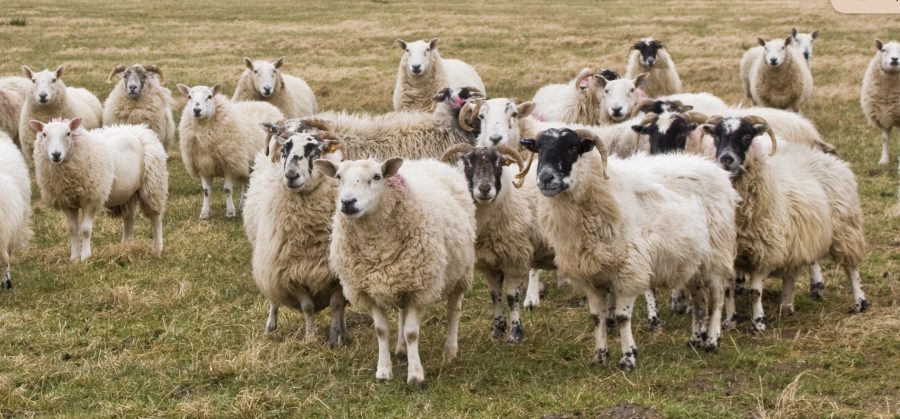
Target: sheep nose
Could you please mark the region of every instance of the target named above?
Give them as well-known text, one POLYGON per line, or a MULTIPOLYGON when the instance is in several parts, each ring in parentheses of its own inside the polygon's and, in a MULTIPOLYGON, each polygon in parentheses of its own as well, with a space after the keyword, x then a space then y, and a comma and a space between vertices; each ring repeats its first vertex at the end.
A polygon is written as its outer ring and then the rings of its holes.
POLYGON ((59 162, 61 158, 61 152, 60 152, 56 151, 58 152, 53 152, 51 153, 51 157, 52 161, 57 162, 59 162))
POLYGON ((201 110, 198 108, 194 108, 193 111, 195 117, 199 117, 201 114, 201 110))
POLYGON ((553 175, 551 173, 547 172, 541 172, 538 177, 542 185, 543 184, 547 184, 551 183, 554 179, 553 175))
POLYGON ((290 172, 285 173, 286 180, 287 179, 291 181, 296 180, 298 177, 299 179, 299 173, 292 171, 288 171, 290 172))
POLYGON ((129 85, 128 88, 131 92, 133 92, 137 90, 137 86, 135 85, 129 85))
POLYGON ((491 185, 489 184, 480 184, 479 187, 479 191, 484 195, 488 194, 489 193, 491 189, 491 185))
POLYGON ((357 201, 357 199, 354 198, 350 199, 341 199, 341 211, 346 214, 354 214, 359 211, 355 208, 355 204, 357 201))
POLYGON ((615 106, 611 108, 611 109, 614 115, 617 116, 621 115, 622 111, 622 106, 615 106))
POLYGON ((803 54, 805 59, 809 59, 810 55, 811 54, 807 51, 803 51, 805 52, 803 54))
POLYGON ((269 95, 271 93, 272 89, 270 86, 266 86, 262 88, 264 89, 263 90, 265 95, 269 95))
POLYGON ((726 167, 730 167, 734 164, 735 160, 732 156, 728 155, 724 155, 719 158, 720 163, 724 166, 726 167))
POLYGON ((771 58, 770 60, 770 64, 773 65, 777 64, 777 59, 775 58, 771 58))
POLYGON ((421 68, 422 66, 418 64, 414 65, 411 66, 413 72, 417 74, 421 72, 421 68))
POLYGON ((502 139, 502 136, 498 134, 493 134, 489 136, 489 140, 493 143, 495 144, 499 143, 502 139))
POLYGON ((39 98, 42 102, 45 101, 46 101, 47 95, 48 97, 47 93, 41 93, 39 94, 39 98))
POLYGON ((896 57, 892 57, 891 60, 891 65, 896 65, 900 64, 900 58, 896 57))

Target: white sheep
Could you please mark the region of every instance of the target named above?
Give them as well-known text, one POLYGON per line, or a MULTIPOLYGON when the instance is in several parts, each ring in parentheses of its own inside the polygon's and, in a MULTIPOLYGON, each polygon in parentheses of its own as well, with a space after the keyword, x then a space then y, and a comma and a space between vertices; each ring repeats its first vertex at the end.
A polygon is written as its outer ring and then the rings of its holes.
POLYGON ((31 186, 28 167, 21 153, 7 133, 0 132, 0 195, 4 199, 0 199, 0 261, 3 265, 4 271, 0 288, 12 289, 11 258, 25 248, 32 236, 31 223, 31 186))
POLYGON ((532 98, 534 105, 532 116, 540 120, 582 124, 587 125, 596 125, 600 122, 602 109, 601 98, 599 94, 600 84, 597 79, 601 77, 592 68, 584 68, 573 80, 566 84, 552 84, 541 87, 532 98))
POLYGON ((317 111, 317 104, 315 94, 306 81, 298 77, 283 73, 280 69, 284 61, 283 56, 272 62, 263 60, 254 61, 247 57, 243 58, 246 68, 241 75, 232 97, 232 101, 265 101, 275 106, 288 118, 309 117, 317 111))
POLYGON ((804 33, 798 32, 796 28, 791 28, 791 34, 792 40, 790 47, 798 51, 804 58, 807 64, 811 66, 811 60, 813 52, 813 44, 818 36, 818 30, 814 31, 811 33, 804 33))
POLYGON ((790 110, 798 112, 803 104, 811 97, 813 90, 813 80, 809 67, 798 51, 789 47, 792 42, 792 36, 787 38, 768 41, 758 38, 759 46, 749 49, 742 58, 740 66, 740 75, 746 96, 756 105, 790 110))
POLYGON ((265 330, 271 332, 277 329, 279 307, 286 306, 302 311, 306 322, 306 339, 314 339, 316 326, 315 317, 317 311, 330 307, 333 314, 328 341, 332 346, 342 345, 345 340, 346 325, 344 320, 345 300, 337 275, 330 270, 328 258, 332 220, 337 192, 337 182, 321 174, 310 162, 320 157, 340 162, 341 153, 333 140, 324 139, 308 133, 298 133, 287 137, 274 137, 274 147, 268 157, 261 152, 257 154, 243 209, 245 231, 253 249, 252 258, 253 277, 260 291, 270 304, 265 330))
POLYGON ((38 136, 35 143, 34 156, 36 179, 43 200, 48 206, 64 211, 69 229, 72 261, 86 261, 91 255, 91 240, 94 218, 98 210, 106 207, 114 215, 123 217, 123 242, 129 242, 132 238, 134 215, 138 207, 151 221, 153 233, 153 250, 159 256, 163 249, 162 220, 168 195, 168 173, 166 165, 167 155, 155 133, 145 126, 125 125, 106 127, 88 131, 82 128, 80 117, 72 120, 56 119, 46 124, 32 119, 29 123, 38 136))
POLYGON ((67 87, 62 80, 64 66, 60 66, 54 71, 45 70, 38 72, 34 72, 27 66, 23 66, 22 70, 28 78, 32 80, 32 86, 26 97, 20 114, 19 125, 19 143, 26 160, 30 160, 36 133, 29 124, 30 120, 48 121, 54 118, 64 118, 68 119, 81 118, 81 124, 84 129, 92 129, 100 126, 102 117, 102 106, 98 98, 84 88, 67 87))
POLYGON ((10 76, 8 77, 0 77, 0 89, 12 90, 24 98, 31 94, 33 82, 28 78, 16 76, 10 76))
POLYGON ((19 147, 18 135, 19 137, 19 119, 22 106, 25 98, 15 91, 16 90, 0 88, 0 131, 7 133, 15 144, 19 147))
POLYGON ((448 324, 444 355, 446 360, 454 359, 458 351, 457 337, 463 293, 471 287, 475 260, 476 221, 474 204, 467 191, 465 177, 451 166, 434 160, 404 161, 399 158, 390 158, 381 163, 371 160, 348 161, 338 164, 322 159, 314 162, 319 170, 340 180, 330 251, 331 266, 341 279, 345 295, 354 306, 370 311, 373 317, 379 352, 375 379, 386 380, 392 377, 392 366, 388 344, 390 326, 384 311, 391 308, 399 309, 399 329, 396 353, 407 353, 408 365, 407 384, 416 387, 424 385, 425 377, 418 350, 419 325, 426 308, 437 301, 446 299, 448 324))
POLYGON ((429 41, 419 40, 411 43, 407 43, 400 39, 396 40, 397 46, 404 51, 399 64, 395 89, 393 93, 393 107, 395 111, 407 110, 412 111, 431 111, 434 105, 432 98, 435 92, 446 87, 456 88, 467 87, 475 87, 483 96, 487 93, 483 82, 472 66, 460 60, 442 58, 437 48, 439 40, 435 38, 429 41))
POLYGON ((633 44, 628 60, 625 78, 632 79, 641 74, 646 74, 643 84, 638 86, 650 97, 655 97, 675 94, 681 92, 681 81, 672 58, 664 44, 652 38, 644 38, 633 44))
POLYGON ((175 104, 170 90, 161 84, 165 82, 163 72, 155 65, 133 64, 129 66, 119 65, 112 69, 107 78, 109 84, 114 76, 121 74, 121 79, 115 86, 104 103, 102 119, 103 125, 124 124, 144 124, 154 131, 166 150, 175 142, 175 125, 172 108, 175 104))
POLYGON ((711 351, 717 349, 720 337, 724 285, 733 275, 735 240, 735 211, 739 198, 731 186, 726 172, 712 162, 699 156, 679 155, 648 156, 636 155, 628 159, 608 158, 603 143, 591 132, 551 129, 539 134, 536 139, 523 140, 522 145, 539 156, 536 179, 543 197, 538 200, 538 215, 540 224, 556 254, 554 259, 559 272, 587 295, 589 308, 595 323, 595 362, 604 363, 607 356, 606 327, 600 321, 606 309, 606 293, 612 291, 615 296, 615 316, 620 329, 623 356, 618 366, 630 370, 636 365, 637 350, 631 331, 631 314, 636 298, 653 286, 687 287, 691 292, 694 305, 691 343, 711 351))
POLYGON ((735 269, 750 274, 751 297, 753 301, 752 318, 754 331, 766 330, 766 318, 762 305, 763 282, 772 272, 778 272, 782 278, 781 312, 794 312, 794 285, 797 275, 813 263, 829 255, 844 269, 852 285, 854 301, 850 312, 862 312, 868 308, 859 273, 859 266, 865 255, 863 219, 855 177, 848 164, 831 155, 815 151, 807 146, 789 143, 777 144, 764 119, 758 117, 728 118, 713 116, 702 128, 715 139, 715 157, 719 164, 731 173, 732 183, 743 200, 736 217, 738 250, 735 269), (762 142, 772 143, 768 151, 762 142))
POLYGON ((600 95, 603 108, 601 114, 600 122, 603 124, 608 124, 620 122, 631 117, 633 108, 641 97, 637 87, 642 86, 647 74, 641 73, 632 78, 626 77, 610 81, 603 77, 596 78, 601 88, 600 95))
POLYGON ((889 163, 890 145, 890 135, 893 127, 900 127, 900 43, 892 41, 885 44, 876 39, 875 44, 877 51, 874 57, 870 61, 863 79, 860 100, 863 111, 869 123, 882 130, 882 151, 879 163, 883 165, 889 163))
POLYGON ((203 200, 200 219, 210 218, 210 193, 213 177, 224 177, 224 191, 226 195, 226 218, 236 216, 236 208, 233 201, 233 189, 235 181, 245 183, 249 177, 251 164, 256 154, 265 148, 268 134, 260 123, 277 121, 284 118, 281 112, 270 103, 251 101, 233 103, 220 93, 220 85, 190 87, 178 83, 177 89, 188 98, 179 125, 181 155, 185 169, 190 176, 200 178, 203 191, 203 200))

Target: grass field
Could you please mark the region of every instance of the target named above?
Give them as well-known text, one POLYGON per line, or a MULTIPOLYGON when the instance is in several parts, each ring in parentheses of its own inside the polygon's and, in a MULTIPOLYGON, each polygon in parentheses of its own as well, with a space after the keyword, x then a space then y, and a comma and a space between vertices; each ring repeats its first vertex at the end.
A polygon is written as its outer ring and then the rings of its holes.
MULTIPOLYGON (((866 124, 857 99, 863 71, 874 51, 873 38, 898 39, 897 16, 853 16, 834 13, 827 1, 680 1, 676 2, 586 1, 558 4, 524 1, 403 3, 390 0, 362 2, 130 1, 5 1, 0 14, 0 75, 17 75, 22 64, 38 68, 67 64, 66 83, 89 88, 103 100, 111 88, 104 79, 115 64, 156 62, 168 73, 169 85, 224 83, 229 94, 242 70, 241 57, 288 57, 284 70, 307 79, 317 93, 321 109, 388 112, 399 53, 392 40, 442 37, 442 54, 475 64, 492 96, 530 97, 543 84, 568 80, 584 65, 602 65, 624 70, 628 44, 650 34, 667 41, 688 91, 712 91, 733 104, 742 100, 737 70, 741 55, 757 38, 785 37, 793 24, 802 31, 821 30, 813 61, 816 93, 804 110, 858 174, 870 251, 861 271, 872 308, 862 315, 847 315, 851 294, 844 274, 826 263, 826 300, 819 302, 798 291, 796 315, 778 317, 779 281, 769 281, 764 302, 771 319, 768 332, 751 336, 744 322, 725 336, 717 354, 697 353, 686 346, 690 319, 663 311, 664 331, 654 334, 641 322, 635 333, 642 354, 637 371, 623 374, 615 364, 591 368, 592 325, 579 294, 550 280, 550 293, 539 310, 525 314, 526 342, 515 347, 491 340, 489 297, 482 279, 464 302, 459 361, 442 367, 444 309, 431 309, 423 323, 422 356, 428 380, 425 391, 410 391, 405 386, 405 364, 395 365, 393 383, 375 384, 376 345, 368 316, 351 310, 349 347, 331 350, 324 344, 325 314, 319 317, 322 342, 304 342, 301 315, 285 310, 277 333, 262 333, 267 309, 250 276, 250 249, 239 220, 224 219, 224 202, 216 189, 212 221, 199 222, 200 185, 186 175, 176 155, 170 161, 170 199, 165 221, 166 250, 161 258, 151 256, 149 222, 138 221, 135 245, 120 245, 121 222, 101 215, 94 231, 94 257, 87 264, 69 264, 66 226, 62 215, 35 202, 35 237, 29 250, 14 260, 15 290, 0 292, 0 416, 76 416, 535 417, 544 415, 626 417, 628 412, 659 417, 898 417, 900 410, 900 222, 882 215, 897 198, 896 164, 878 167, 880 133, 866 124)), ((739 313, 746 315, 750 306, 745 296, 738 300, 739 313)), ((893 154, 900 153, 900 140, 894 140, 893 154)))

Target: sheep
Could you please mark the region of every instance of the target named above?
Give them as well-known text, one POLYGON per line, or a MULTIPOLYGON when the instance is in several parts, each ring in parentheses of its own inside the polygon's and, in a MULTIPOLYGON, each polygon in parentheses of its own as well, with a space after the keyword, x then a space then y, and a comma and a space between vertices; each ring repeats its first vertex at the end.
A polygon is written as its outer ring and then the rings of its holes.
POLYGON ((0 130, 0 194, 3 198, 0 202, 0 260, 3 264, 4 272, 0 288, 12 289, 11 257, 26 247, 32 236, 31 221, 31 186, 28 167, 20 151, 13 142, 11 137, 0 130))
POLYGON ((540 122, 533 118, 529 118, 536 105, 532 102, 516 103, 514 99, 504 98, 493 98, 491 99, 477 99, 469 102, 471 106, 464 107, 459 116, 461 122, 467 126, 467 121, 476 120, 480 123, 480 131, 475 141, 475 145, 482 147, 488 147, 503 144, 517 145, 522 136, 522 126, 529 126, 528 122, 523 125, 523 120, 528 117, 530 123, 539 124, 540 122))
POLYGON ((829 254, 845 271, 853 288, 854 302, 850 309, 851 313, 867 311, 869 304, 862 289, 859 266, 865 255, 863 220, 855 177, 848 164, 832 155, 815 151, 804 145, 787 143, 778 144, 764 119, 752 116, 739 118, 714 116, 703 126, 704 131, 715 138, 715 160, 731 174, 732 182, 743 200, 736 217, 738 251, 735 264, 737 270, 750 274, 750 288, 752 303, 752 328, 756 331, 765 331, 766 319, 762 304, 763 281, 773 272, 783 277, 780 312, 794 312, 794 283, 799 271, 829 254), (773 145, 768 152, 761 143, 766 140, 773 145))
POLYGON ((427 306, 439 300, 446 300, 448 323, 444 356, 447 361, 454 359, 458 351, 457 337, 463 293, 470 288, 474 279, 476 225, 474 204, 467 191, 465 177, 453 167, 435 160, 419 160, 407 161, 395 156, 380 163, 374 160, 345 161, 339 164, 323 159, 316 160, 315 165, 323 173, 340 181, 329 257, 330 265, 340 278, 344 293, 352 305, 371 312, 378 342, 377 380, 388 380, 393 376, 388 344, 390 328, 384 311, 389 308, 399 309, 397 355, 406 353, 408 362, 407 384, 413 387, 424 386, 425 377, 418 350, 419 324, 427 306))
POLYGON ((600 121, 603 124, 607 124, 621 122, 631 116, 633 106, 637 103, 639 96, 638 87, 643 84, 646 77, 645 72, 632 77, 627 77, 609 81, 602 77, 595 78, 601 87, 600 93, 601 101, 603 105, 600 121))
POLYGON ((395 111, 432 111, 434 104, 432 98, 435 92, 445 87, 459 87, 470 86, 475 87, 483 96, 487 93, 483 82, 472 66, 460 60, 442 58, 437 49, 439 39, 435 38, 427 42, 423 40, 407 43, 399 39, 395 41, 397 46, 404 51, 399 64, 395 88, 393 94, 393 107, 395 111))
POLYGON ((32 81, 28 78, 17 76, 11 76, 9 77, 4 77, 0 78, 0 89, 11 90, 15 92, 24 98, 31 94, 32 86, 33 85, 32 81))
POLYGON ((759 46, 752 48, 745 53, 740 63, 740 75, 746 96, 756 105, 790 110, 798 112, 803 104, 811 97, 813 90, 813 80, 809 68, 798 51, 790 47, 793 38, 789 36, 783 40, 779 39, 768 41, 758 38, 759 46))
POLYGON ((129 66, 119 65, 112 69, 107 78, 107 83, 111 83, 114 76, 121 74, 121 80, 117 82, 112 91, 104 102, 102 120, 103 125, 122 124, 145 124, 154 131, 166 150, 175 142, 175 126, 172 109, 174 102, 170 90, 162 85, 165 81, 163 72, 156 65, 148 64, 133 64, 129 66))
POLYGON ((331 217, 337 192, 337 182, 321 173, 310 162, 320 157, 341 161, 341 151, 333 140, 306 133, 297 133, 285 138, 275 137, 275 146, 269 156, 257 152, 243 210, 245 231, 253 249, 252 254, 253 277, 260 291, 270 304, 265 329, 267 333, 277 330, 279 306, 286 306, 302 311, 306 322, 306 338, 310 340, 315 337, 315 313, 330 305, 332 318, 328 341, 331 346, 340 346, 345 342, 346 325, 344 319, 345 301, 338 277, 329 268, 328 256, 331 230, 331 217))
POLYGON ((18 137, 19 135, 19 118, 24 100, 23 96, 11 89, 0 88, 0 131, 7 133, 15 144, 20 147, 18 137))
POLYGON ((885 44, 876 39, 875 44, 877 52, 869 63, 864 76, 861 90, 860 101, 863 112, 870 124, 882 130, 882 150, 879 164, 886 165, 889 161, 890 135, 893 127, 900 127, 900 43, 892 41, 885 44))
POLYGON ((818 36, 818 30, 814 31, 811 33, 799 33, 796 28, 791 28, 791 35, 792 40, 790 47, 801 53, 806 63, 811 66, 811 60, 813 52, 813 44, 818 36))
POLYGON ((522 179, 525 188, 517 190, 513 187, 523 185, 514 181, 512 176, 524 167, 520 155, 512 146, 504 144, 493 147, 475 147, 467 143, 461 143, 447 150, 441 160, 454 164, 458 161, 462 163, 470 197, 476 206, 477 236, 475 244, 476 268, 482 272, 487 279, 494 308, 493 330, 492 335, 494 339, 503 338, 507 331, 507 324, 504 314, 503 300, 504 290, 510 313, 509 333, 506 340, 512 344, 520 343, 525 335, 519 313, 520 295, 532 269, 555 269, 552 250, 538 227, 535 206, 538 193, 534 179, 522 179))
POLYGON ((539 120, 554 121, 592 125, 598 124, 601 118, 602 107, 599 93, 600 85, 597 79, 601 77, 591 68, 584 68, 572 81, 566 84, 552 84, 541 87, 535 94, 532 101, 535 105, 532 115, 539 120))
POLYGON ((275 106, 288 118, 306 117, 314 114, 317 109, 317 104, 315 94, 308 84, 303 79, 284 73, 279 70, 285 59, 283 56, 272 62, 263 60, 254 61, 247 57, 243 58, 246 68, 241 75, 232 97, 232 101, 265 101, 275 106))
POLYGON ((675 94, 681 92, 681 81, 671 56, 663 43, 651 38, 644 38, 633 44, 629 54, 625 77, 630 79, 635 78, 639 73, 647 75, 640 87, 648 96, 653 97, 675 94))
POLYGON ((72 119, 76 117, 81 118, 81 126, 86 129, 92 129, 100 126, 102 117, 102 106, 98 98, 86 89, 80 88, 68 87, 63 83, 62 78, 65 67, 60 65, 54 72, 46 70, 35 72, 27 66, 23 66, 22 70, 27 77, 32 80, 32 87, 25 99, 19 118, 19 143, 26 160, 30 160, 36 133, 29 124, 29 120, 39 120, 48 121, 54 118, 63 118, 72 119))
POLYGON ((267 133, 260 123, 284 119, 282 113, 270 103, 250 101, 233 103, 219 93, 221 85, 217 84, 211 87, 201 85, 190 87, 179 83, 176 88, 189 99, 183 110, 179 126, 180 149, 185 170, 191 177, 200 178, 203 191, 203 200, 200 216, 201 221, 210 218, 210 194, 212 177, 224 177, 224 191, 226 195, 226 217, 231 218, 237 214, 233 200, 233 182, 246 182, 249 177, 250 166, 257 152, 264 149, 267 133))
POLYGON ((623 356, 618 365, 625 370, 636 366, 637 350, 631 331, 631 313, 636 297, 650 289, 651 285, 689 286, 694 304, 691 343, 710 351, 717 350, 720 338, 724 283, 732 277, 735 252, 735 211, 739 198, 731 186, 726 172, 712 162, 699 156, 679 155, 648 156, 639 154, 626 159, 608 158, 604 143, 592 133, 584 130, 551 129, 541 133, 534 139, 521 140, 521 144, 530 151, 538 154, 536 181, 542 195, 537 204, 539 223, 555 253, 555 263, 559 272, 587 295, 591 315, 595 323, 595 363, 605 363, 607 356, 606 328, 600 321, 606 309, 606 293, 612 291, 615 296, 615 314, 620 331, 623 356), (707 304, 711 298, 711 313, 707 304))
POLYGON ((127 125, 111 126, 88 131, 81 127, 81 119, 55 119, 46 124, 34 119, 28 123, 37 134, 33 156, 37 183, 43 200, 48 206, 60 210, 65 214, 69 228, 72 261, 86 261, 91 255, 91 239, 95 214, 98 209, 104 207, 123 219, 123 243, 131 242, 136 206, 151 220, 153 235, 153 250, 158 257, 163 250, 162 220, 168 195, 168 173, 166 165, 167 155, 155 133, 145 126, 127 125), (79 222, 79 210, 82 216, 79 222))

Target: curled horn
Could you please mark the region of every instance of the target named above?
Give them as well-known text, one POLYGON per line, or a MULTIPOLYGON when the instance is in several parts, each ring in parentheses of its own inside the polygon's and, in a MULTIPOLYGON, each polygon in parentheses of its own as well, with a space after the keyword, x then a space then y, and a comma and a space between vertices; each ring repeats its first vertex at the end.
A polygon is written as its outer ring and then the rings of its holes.
POLYGON ((111 83, 114 76, 125 71, 127 66, 123 65, 119 65, 112 69, 107 78, 107 83, 111 83))
POLYGON ((693 122, 699 124, 703 124, 707 122, 709 118, 705 114, 695 111, 689 111, 682 113, 688 121, 693 122))
POLYGON ((757 116, 751 116, 753 115, 742 118, 747 122, 753 125, 761 124, 766 125, 767 133, 770 137, 772 148, 769 154, 771 156, 775 155, 777 148, 777 144, 776 140, 775 135, 771 127, 764 118, 757 116))
POLYGON ((601 156, 602 164, 602 173, 604 179, 609 179, 607 174, 608 152, 606 147, 602 140, 595 134, 591 131, 586 129, 579 129, 575 131, 578 136, 582 139, 589 138, 593 140, 594 144, 598 151, 601 156))
POLYGON ((474 132, 475 129, 470 122, 473 118, 477 116, 482 106, 483 102, 481 99, 474 99, 468 101, 460 110, 458 121, 460 127, 469 132, 474 132))
POLYGON ((331 131, 331 127, 329 122, 325 120, 313 118, 305 119, 303 118, 300 131, 308 131, 312 129, 317 129, 321 131, 331 131))
POLYGON ((159 78, 160 79, 160 83, 165 83, 165 80, 166 81, 164 72, 156 65, 150 64, 144 66, 145 70, 149 72, 155 73, 159 78))
POLYGON ((445 151, 441 157, 440 161, 446 162, 454 165, 456 155, 469 152, 475 147, 470 144, 464 142, 462 143, 458 143, 452 146, 445 151))
POLYGON ((639 100, 632 110, 631 117, 635 117, 645 109, 656 102, 656 99, 648 98, 644 98, 639 100))
POLYGON ((525 179, 528 173, 533 162, 534 157, 536 153, 530 152, 529 158, 524 167, 520 166, 520 172, 514 176, 513 186, 518 189, 522 187, 524 184, 525 179))
POLYGON ((580 90, 580 84, 582 80, 588 77, 591 77, 596 72, 591 68, 583 68, 578 74, 575 79, 575 87, 580 90))
MULTIPOLYGON (((514 159, 519 169, 519 173, 516 174, 513 181, 513 185, 516 189, 520 189, 524 184, 528 171, 525 167, 523 160, 519 152, 514 148, 506 144, 499 144, 493 147, 503 155, 506 155, 514 159)), ((528 164, 529 168, 534 156, 534 153, 531 153, 528 164)))

